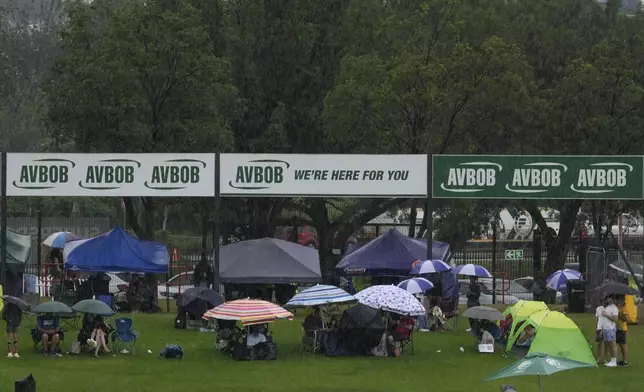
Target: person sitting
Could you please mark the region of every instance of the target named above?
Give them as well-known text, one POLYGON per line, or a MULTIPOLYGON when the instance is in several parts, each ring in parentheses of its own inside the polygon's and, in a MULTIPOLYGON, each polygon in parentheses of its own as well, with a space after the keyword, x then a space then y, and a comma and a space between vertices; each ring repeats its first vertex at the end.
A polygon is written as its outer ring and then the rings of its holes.
POLYGON ((250 329, 250 334, 247 336, 246 341, 246 346, 250 348, 262 343, 266 343, 267 340, 265 334, 262 333, 262 329, 258 326, 252 326, 250 329))
POLYGON ((533 325, 528 325, 523 331, 517 340, 516 345, 519 347, 529 348, 536 335, 536 330, 533 325))
POLYGON ((444 326, 446 321, 443 313, 440 307, 440 297, 431 297, 430 304, 430 330, 439 332, 444 330, 444 326))
POLYGON ((72 348, 72 353, 78 354, 82 350, 88 346, 87 341, 91 338, 94 327, 94 323, 93 318, 91 314, 84 314, 81 327, 77 336, 77 340, 79 349, 76 353, 72 348))
POLYGON ((50 314, 39 315, 37 319, 37 330, 41 338, 43 349, 43 353, 45 356, 50 355, 61 356, 59 347, 61 330, 60 327, 60 321, 57 316, 50 314))
POLYGON ((304 320, 302 324, 305 333, 311 331, 315 331, 323 329, 323 322, 322 318, 320 314, 320 310, 317 306, 304 320))
POLYGON ((93 320, 94 326, 90 339, 94 342, 95 348, 94 356, 98 358, 98 351, 102 348, 105 353, 109 353, 110 351, 107 346, 106 342, 106 338, 109 331, 108 327, 101 316, 97 315, 93 320))
POLYGON ((388 340, 390 347, 389 351, 391 356, 400 357, 400 350, 395 343, 404 342, 410 339, 412 331, 414 327, 415 322, 413 318, 406 316, 401 317, 391 317, 395 322, 393 332, 392 334, 388 336, 388 340))

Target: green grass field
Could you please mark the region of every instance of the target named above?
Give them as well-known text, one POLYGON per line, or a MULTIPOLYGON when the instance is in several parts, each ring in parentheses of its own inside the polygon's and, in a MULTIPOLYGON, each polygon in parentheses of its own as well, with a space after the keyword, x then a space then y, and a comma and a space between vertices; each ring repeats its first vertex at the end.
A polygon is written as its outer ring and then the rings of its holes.
MULTIPOLYGON (((88 356, 54 358, 37 355, 31 349, 31 342, 24 328, 21 359, 0 359, 0 391, 13 391, 13 382, 33 372, 38 384, 38 392, 114 392, 217 391, 272 392, 383 391, 498 391, 501 381, 483 382, 484 377, 510 363, 512 359, 504 358, 499 354, 477 354, 471 336, 462 330, 466 321, 462 319, 460 332, 415 333, 415 356, 406 355, 401 358, 327 358, 321 355, 301 354, 299 348, 300 320, 276 322, 273 326, 274 337, 279 346, 279 358, 275 361, 237 362, 218 354, 214 347, 215 334, 173 329, 173 314, 156 315, 134 315, 135 328, 142 333, 138 343, 136 356, 104 356, 98 359, 88 356), (166 343, 177 343, 183 346, 186 356, 183 360, 160 360, 157 356, 166 343), (461 346, 465 348, 464 354, 458 350, 461 346)), ((631 352, 630 367, 612 369, 606 368, 580 369, 543 378, 543 391, 635 391, 640 389, 644 369, 640 353, 644 347, 644 327, 632 326, 629 335, 631 352)), ((519 392, 537 391, 536 377, 524 377, 503 381, 516 386, 519 392)), ((590 315, 572 315, 589 337, 594 336, 594 318, 590 315)), ((68 350, 75 333, 68 333, 68 340, 62 347, 68 350)))

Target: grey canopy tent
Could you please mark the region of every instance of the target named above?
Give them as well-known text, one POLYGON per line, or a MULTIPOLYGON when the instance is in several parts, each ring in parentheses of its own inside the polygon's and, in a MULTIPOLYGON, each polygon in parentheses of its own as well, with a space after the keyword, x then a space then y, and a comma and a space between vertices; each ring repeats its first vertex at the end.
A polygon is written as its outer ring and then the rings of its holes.
POLYGON ((221 247, 220 252, 220 276, 223 283, 281 284, 296 283, 316 283, 321 281, 320 263, 318 253, 316 249, 294 243, 272 238, 262 238, 262 239, 243 241, 221 247))

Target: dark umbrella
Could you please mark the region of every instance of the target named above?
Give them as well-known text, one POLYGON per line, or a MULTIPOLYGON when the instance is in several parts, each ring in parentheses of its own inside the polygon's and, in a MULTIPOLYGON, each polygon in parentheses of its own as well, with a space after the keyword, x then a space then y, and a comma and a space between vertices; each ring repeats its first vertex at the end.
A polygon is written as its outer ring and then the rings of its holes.
POLYGON ((379 321, 380 311, 362 304, 359 304, 344 311, 339 322, 339 328, 385 328, 379 321))
POLYGON ((41 303, 35 307, 32 311, 33 313, 42 314, 70 315, 74 313, 70 307, 63 303, 55 301, 50 301, 48 302, 41 303))
POLYGON ((86 299, 79 302, 72 306, 72 310, 82 313, 92 314, 96 315, 105 316, 110 316, 114 313, 110 307, 102 301, 91 299, 86 299))
POLYGON ((19 298, 7 295, 2 295, 2 297, 1 297, 4 302, 13 304, 17 306, 22 310, 25 311, 29 309, 29 304, 27 303, 23 300, 19 298))
POLYGON ((201 317, 206 311, 222 304, 225 302, 223 296, 222 296, 213 290, 206 287, 195 287, 187 290, 178 297, 177 302, 177 306, 182 309, 183 309, 191 315, 197 317, 201 317))
POLYGON ((596 289, 602 296, 609 295, 639 295, 639 292, 625 284, 614 282, 608 282, 601 285, 596 289))
POLYGON ((462 315, 463 317, 482 320, 495 321, 500 321, 505 319, 502 313, 496 309, 490 307, 482 306, 475 306, 466 310, 462 315))

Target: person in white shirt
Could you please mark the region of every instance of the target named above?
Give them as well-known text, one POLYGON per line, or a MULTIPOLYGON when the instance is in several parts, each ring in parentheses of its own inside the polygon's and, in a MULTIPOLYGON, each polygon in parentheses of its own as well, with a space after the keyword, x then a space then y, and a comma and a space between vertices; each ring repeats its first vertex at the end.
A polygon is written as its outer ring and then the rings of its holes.
POLYGON ((266 336, 262 333, 261 332, 259 328, 256 327, 251 329, 251 333, 247 336, 247 347, 252 347, 258 344, 267 342, 266 341, 266 336))
POLYGON ((596 359, 598 364, 602 363, 603 356, 605 348, 604 349, 603 329, 605 318, 603 315, 605 308, 602 304, 596 308, 595 316, 597 320, 596 327, 596 359))
POLYGON ((619 311, 612 296, 606 297, 606 305, 602 314, 604 318, 602 327, 602 331, 604 344, 608 347, 611 357, 610 361, 604 364, 609 367, 617 367, 617 362, 616 357, 617 357, 616 334, 616 322, 618 319, 619 311))

